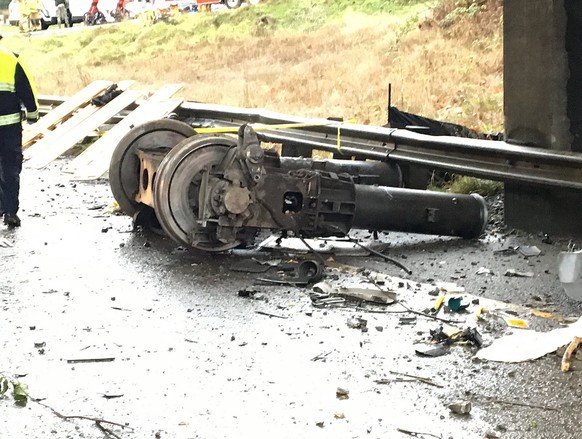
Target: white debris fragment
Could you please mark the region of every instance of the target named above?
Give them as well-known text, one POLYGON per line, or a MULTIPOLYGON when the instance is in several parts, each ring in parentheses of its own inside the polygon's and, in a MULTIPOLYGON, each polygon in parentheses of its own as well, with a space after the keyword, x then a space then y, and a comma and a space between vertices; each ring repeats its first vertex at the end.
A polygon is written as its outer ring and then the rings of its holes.
POLYGON ((485 267, 481 267, 477 270, 476 274, 479 275, 492 275, 493 273, 491 270, 485 267))
POLYGON ((505 272, 505 276, 512 277, 534 277, 534 273, 530 271, 526 272, 521 272, 514 269, 509 269, 505 272))
POLYGON ((536 359, 554 351, 560 347, 566 345, 572 340, 574 336, 582 336, 582 317, 574 323, 566 327, 553 330, 545 333, 534 331, 520 331, 504 337, 494 340, 491 345, 478 351, 476 358, 500 362, 514 363, 536 359))

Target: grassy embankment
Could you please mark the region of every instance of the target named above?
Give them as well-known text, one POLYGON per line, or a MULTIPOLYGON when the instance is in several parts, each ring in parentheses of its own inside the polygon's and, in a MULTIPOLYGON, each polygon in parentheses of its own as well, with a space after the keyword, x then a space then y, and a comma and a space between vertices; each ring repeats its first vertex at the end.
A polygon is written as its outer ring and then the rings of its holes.
POLYGON ((503 122, 502 99, 501 0, 444 0, 431 2, 415 0, 369 0, 358 2, 343 0, 264 0, 260 5, 231 11, 183 16, 170 22, 147 25, 137 20, 120 26, 95 28, 63 36, 41 37, 14 36, 4 40, 5 45, 19 51, 35 77, 40 94, 70 95, 94 79, 135 79, 138 87, 158 87, 164 83, 182 82, 187 84, 180 95, 190 100, 263 108, 286 113, 316 117, 339 116, 367 124, 383 124, 386 120, 387 85, 393 83, 393 104, 401 109, 446 121, 459 123, 481 131, 501 131, 503 122))

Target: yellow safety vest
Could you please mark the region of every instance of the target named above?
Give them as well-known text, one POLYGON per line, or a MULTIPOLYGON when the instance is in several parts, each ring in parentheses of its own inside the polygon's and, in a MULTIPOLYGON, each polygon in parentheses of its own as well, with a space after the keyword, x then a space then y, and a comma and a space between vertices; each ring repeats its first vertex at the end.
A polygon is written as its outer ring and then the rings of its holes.
POLYGON ((28 2, 28 0, 18 0, 18 6, 19 12, 21 16, 28 16, 30 13, 30 8, 28 2))
MULTIPOLYGON (((32 111, 31 105, 27 105, 27 118, 32 119, 38 119, 38 105, 36 101, 36 94, 30 76, 24 71, 24 67, 20 63, 16 55, 6 49, 0 48, 0 109, 5 108, 2 101, 6 99, 14 100, 14 102, 18 103, 18 97, 16 94, 16 80, 17 66, 20 65, 23 70, 30 87, 29 91, 32 96, 34 110, 32 111)), ((0 126, 15 124, 21 122, 21 116, 20 111, 7 113, 0 112, 0 126)), ((8 106, 11 107, 13 112, 19 104, 11 104, 8 106)))
POLYGON ((40 11, 42 8, 42 2, 39 0, 28 0, 28 8, 32 11, 40 11))

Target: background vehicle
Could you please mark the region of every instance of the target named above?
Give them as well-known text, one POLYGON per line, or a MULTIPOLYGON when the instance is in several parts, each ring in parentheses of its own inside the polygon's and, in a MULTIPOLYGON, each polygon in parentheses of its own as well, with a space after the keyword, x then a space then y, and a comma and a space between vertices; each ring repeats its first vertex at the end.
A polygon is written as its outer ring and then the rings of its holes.
MULTIPOLYGON (((232 9, 240 7, 244 0, 198 0, 195 2, 199 5, 203 5, 222 4, 226 5, 228 8, 232 9)), ((258 4, 261 0, 246 0, 247 3, 251 5, 258 4)))
MULTIPOLYGON (((82 23, 84 15, 89 9, 91 5, 91 0, 69 0, 69 8, 70 14, 69 18, 71 23, 82 23)), ((55 25, 57 22, 55 0, 42 0, 41 17, 41 23, 42 29, 46 29, 51 25, 55 25)), ((8 20, 11 25, 18 27, 20 19, 20 14, 17 0, 12 0, 9 5, 9 15, 8 20)))
POLYGON ((191 0, 154 0, 150 1, 142 0, 135 0, 125 3, 125 10, 129 18, 134 18, 147 11, 152 11, 157 16, 163 17, 165 12, 175 8, 182 13, 186 13, 195 12, 197 9, 197 3, 191 0))
POLYGON ((8 22, 9 24, 14 26, 18 26, 19 22, 19 16, 18 5, 17 0, 13 0, 9 3, 8 10, 9 14, 8 18, 8 22))
MULTIPOLYGON (((173 6, 177 6, 182 13, 195 12, 199 10, 199 6, 224 5, 230 9, 239 8, 242 4, 244 0, 153 0, 149 1, 145 0, 130 0, 125 6, 130 18, 134 18, 146 10, 159 9, 165 9, 163 5, 171 3, 173 6)), ((246 0, 246 3, 253 5, 258 4, 261 0, 246 0)))

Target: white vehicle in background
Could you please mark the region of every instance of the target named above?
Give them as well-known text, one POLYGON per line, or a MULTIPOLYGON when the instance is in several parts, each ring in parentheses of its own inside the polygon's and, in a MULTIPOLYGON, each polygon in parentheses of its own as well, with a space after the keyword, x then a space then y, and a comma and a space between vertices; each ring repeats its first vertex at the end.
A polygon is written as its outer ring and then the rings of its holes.
MULTIPOLYGON (((84 15, 90 8, 92 0, 69 0, 69 19, 71 24, 83 22, 84 15)), ((41 17, 41 23, 42 29, 46 29, 51 25, 57 25, 56 6, 54 0, 42 0, 41 17)), ((12 0, 9 5, 9 15, 8 20, 11 25, 18 26, 20 19, 20 14, 17 0, 12 0)))
POLYGON ((141 14, 148 10, 153 10, 153 2, 147 2, 144 0, 132 0, 125 3, 125 9, 127 12, 129 18, 137 18, 141 14))
POLYGON ((18 4, 17 0, 12 0, 9 4, 8 13, 9 11, 8 21, 10 25, 14 26, 18 26, 19 24, 20 14, 18 8, 18 4))

